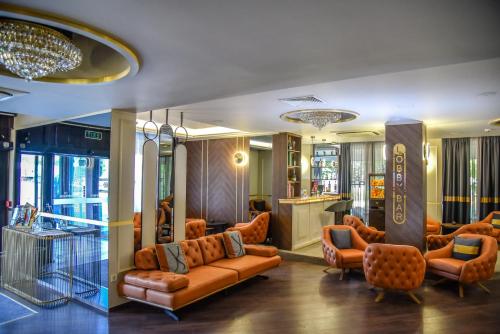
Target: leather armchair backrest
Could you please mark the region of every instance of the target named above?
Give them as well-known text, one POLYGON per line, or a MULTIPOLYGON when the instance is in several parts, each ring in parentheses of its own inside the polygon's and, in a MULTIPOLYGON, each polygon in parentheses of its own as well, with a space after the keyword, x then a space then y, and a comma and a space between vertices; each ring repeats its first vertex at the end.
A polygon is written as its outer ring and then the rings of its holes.
POLYGON ((346 229, 351 231, 351 236, 352 248, 354 249, 365 250, 367 244, 359 235, 353 227, 346 225, 330 225, 323 227, 322 231, 323 233, 322 239, 330 243, 335 246, 335 245, 331 237, 330 229, 331 230, 346 230, 346 229))
POLYGON ((492 224, 493 216, 495 214, 500 214, 500 211, 493 211, 489 214, 481 221, 478 223, 483 223, 492 224))
POLYGON ((191 240, 192 239, 196 239, 205 236, 206 230, 206 221, 203 219, 186 219, 185 235, 187 239, 191 240))
POLYGON ((418 288, 422 283, 424 278, 426 265, 424 258, 418 249, 412 246, 374 243, 368 245, 366 249, 363 262, 365 275, 367 282, 377 287, 409 291, 418 288))
POLYGON ((364 225, 358 217, 350 215, 345 215, 343 218, 343 224, 354 228, 363 240, 364 240, 368 243, 383 243, 385 240, 385 232, 373 230, 364 225))
POLYGON ((439 249, 445 246, 452 241, 455 236, 466 233, 471 234, 492 235, 493 231, 493 227, 491 224, 483 223, 473 223, 461 227, 454 232, 450 234, 446 235, 431 235, 427 236, 427 241, 428 249, 431 250, 439 249))

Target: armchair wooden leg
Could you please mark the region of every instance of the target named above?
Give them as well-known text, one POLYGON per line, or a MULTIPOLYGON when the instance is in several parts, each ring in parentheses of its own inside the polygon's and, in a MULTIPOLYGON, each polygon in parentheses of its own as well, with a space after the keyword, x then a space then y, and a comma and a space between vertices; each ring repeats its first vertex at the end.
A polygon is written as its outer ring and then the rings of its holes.
POLYGON ((460 298, 464 298, 464 293, 463 286, 460 282, 459 285, 459 296, 460 298))
POLYGON ((343 280, 344 275, 345 271, 344 267, 343 269, 342 267, 340 275, 339 280, 343 280))
POLYGON ((484 291, 489 294, 491 294, 491 291, 485 286, 480 282, 477 282, 477 285, 484 291))
POLYGON ((417 304, 421 304, 421 302, 417 297, 412 291, 409 291, 407 292, 411 299, 417 304))
POLYGON ((381 302, 384 298, 385 294, 385 291, 380 291, 377 295, 375 299, 376 304, 377 303, 381 302))

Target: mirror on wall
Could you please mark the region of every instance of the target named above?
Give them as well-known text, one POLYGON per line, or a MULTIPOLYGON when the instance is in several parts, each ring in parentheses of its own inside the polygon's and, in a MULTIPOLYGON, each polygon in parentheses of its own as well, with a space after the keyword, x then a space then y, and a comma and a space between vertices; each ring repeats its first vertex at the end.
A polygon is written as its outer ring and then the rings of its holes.
POLYGON ((249 167, 249 221, 250 221, 262 212, 271 212, 272 196, 272 136, 257 136, 250 138, 249 167))
POLYGON ((174 212, 174 189, 173 185, 174 175, 174 146, 173 129, 168 123, 168 109, 167 111, 166 122, 159 128, 158 144, 159 148, 158 161, 158 211, 156 237, 156 243, 167 243, 173 241, 174 212))

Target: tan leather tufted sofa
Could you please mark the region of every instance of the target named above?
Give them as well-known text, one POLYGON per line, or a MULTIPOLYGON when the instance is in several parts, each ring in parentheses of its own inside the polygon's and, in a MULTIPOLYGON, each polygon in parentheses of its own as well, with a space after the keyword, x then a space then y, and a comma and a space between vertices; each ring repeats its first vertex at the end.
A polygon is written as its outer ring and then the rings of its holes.
POLYGON ((418 249, 412 246, 374 243, 369 245, 365 251, 363 262, 365 275, 367 282, 375 287, 384 289, 379 293, 375 301, 380 302, 384 296, 384 290, 390 289, 406 291, 416 304, 420 304, 419 300, 411 291, 421 286, 424 279, 426 266, 424 258, 418 249))
POLYGON ((228 259, 226 256, 221 233, 192 240, 186 240, 181 243, 189 268, 189 272, 185 274, 177 274, 160 270, 154 247, 143 248, 135 254, 136 269, 125 274, 123 279, 118 285, 119 295, 129 299, 153 305, 165 309, 167 314, 178 321, 178 317, 172 312, 224 289, 248 279, 280 265, 281 259, 276 248, 271 246, 253 245, 245 245, 246 256, 228 259))
MULTIPOLYGON (((487 217, 478 223, 481 223, 492 224, 493 216, 495 214, 500 214, 500 211, 492 211, 487 217)), ((500 242, 500 229, 494 228, 493 228, 491 236, 495 238, 498 241, 496 242, 500 242)))
POLYGON ((454 232, 450 234, 444 235, 431 235, 427 236, 427 244, 428 250, 435 250, 444 247, 452 241, 455 236, 465 233, 476 234, 488 235, 492 235, 493 229, 492 224, 480 223, 474 223, 472 224, 468 224, 459 228, 454 232))
POLYGON ((242 235, 244 244, 259 244, 265 242, 267 234, 269 224, 270 216, 269 212, 263 212, 256 217, 249 223, 241 223, 235 224, 235 226, 227 229, 227 231, 240 231, 242 235))
POLYGON ((426 221, 426 236, 431 235, 440 235, 441 233, 441 222, 438 221, 429 216, 427 216, 426 221))
MULTIPOLYGON (((324 258, 327 263, 332 267, 338 268, 342 269, 341 274, 339 279, 342 280, 345 273, 345 269, 358 268, 363 268, 363 257, 364 251, 368 244, 361 238, 353 227, 345 225, 329 225, 322 228, 323 233, 321 238, 324 258), (347 229, 351 231, 351 240, 353 248, 351 249, 339 249, 335 246, 331 237, 330 230, 334 230, 332 229, 343 230, 347 229)), ((326 273, 329 267, 324 270, 326 273)))
POLYGON ((452 258, 452 252, 454 244, 453 240, 444 247, 437 250, 427 252, 425 255, 428 271, 448 279, 454 280, 459 282, 459 295, 463 299, 463 284, 472 284, 476 283, 484 290, 489 293, 489 291, 481 282, 489 279, 493 276, 497 259, 498 248, 496 239, 490 236, 475 234, 461 234, 460 237, 467 238, 481 238, 482 242, 480 253, 478 257, 468 261, 452 258))
POLYGON ((362 239, 368 243, 385 243, 385 232, 370 228, 365 225, 358 217, 350 215, 345 215, 343 218, 343 224, 354 228, 362 239))

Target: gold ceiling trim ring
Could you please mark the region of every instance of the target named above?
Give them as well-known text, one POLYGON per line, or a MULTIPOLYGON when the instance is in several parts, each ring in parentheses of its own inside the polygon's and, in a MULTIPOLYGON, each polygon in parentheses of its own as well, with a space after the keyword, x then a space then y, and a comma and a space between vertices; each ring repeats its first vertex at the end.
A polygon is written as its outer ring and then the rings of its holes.
MULTIPOLYGON (((46 77, 39 78, 33 81, 42 82, 83 85, 86 84, 96 84, 112 82, 128 76, 132 76, 136 75, 140 68, 140 62, 136 52, 131 48, 117 38, 110 35, 98 29, 85 24, 61 16, 57 16, 49 13, 18 6, 7 4, 0 4, 0 16, 5 18, 21 20, 35 23, 72 32, 104 45, 108 47, 123 57, 128 62, 128 67, 115 73, 107 73, 101 76, 86 78, 68 78, 46 77)), ((19 77, 1 68, 0 75, 18 78, 19 77)))

